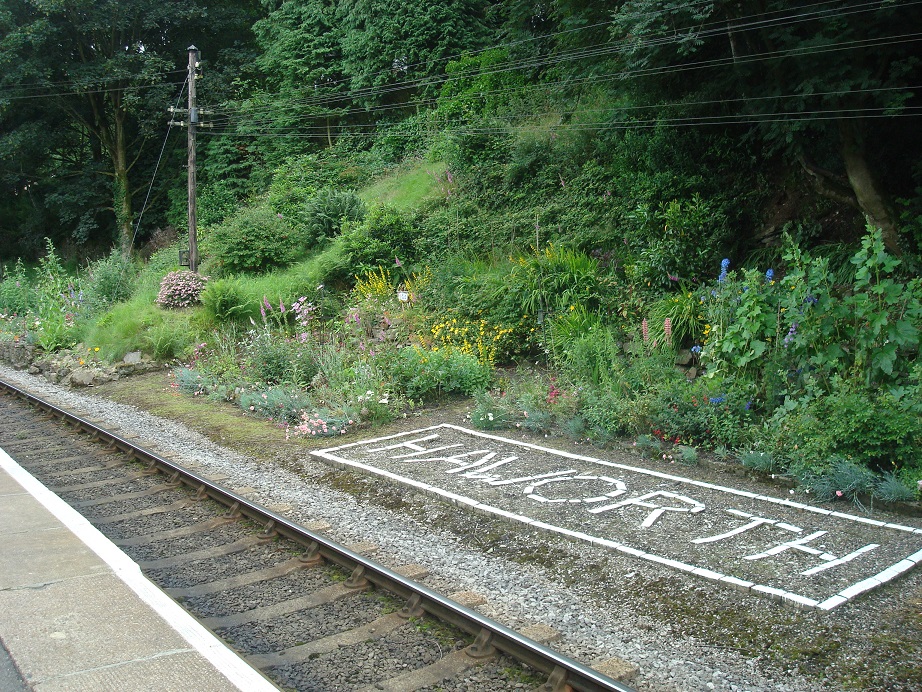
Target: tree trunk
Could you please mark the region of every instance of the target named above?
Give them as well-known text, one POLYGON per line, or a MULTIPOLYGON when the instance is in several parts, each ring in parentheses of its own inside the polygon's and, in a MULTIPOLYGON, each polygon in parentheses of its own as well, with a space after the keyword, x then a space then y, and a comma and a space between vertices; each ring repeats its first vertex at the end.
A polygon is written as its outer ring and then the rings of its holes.
POLYGON ((113 207, 115 212, 117 223, 119 246, 123 255, 127 256, 130 252, 133 241, 132 220, 133 215, 131 190, 129 178, 129 167, 127 159, 127 148, 123 114, 117 113, 115 117, 114 136, 110 153, 112 161, 114 177, 113 188, 113 207))
POLYGON ((888 251, 895 255, 900 255, 901 251, 898 242, 898 228, 896 212, 883 192, 879 181, 869 165, 863 137, 857 120, 840 120, 839 125, 843 160, 849 182, 861 211, 866 215, 869 223, 881 229, 883 240, 888 251))

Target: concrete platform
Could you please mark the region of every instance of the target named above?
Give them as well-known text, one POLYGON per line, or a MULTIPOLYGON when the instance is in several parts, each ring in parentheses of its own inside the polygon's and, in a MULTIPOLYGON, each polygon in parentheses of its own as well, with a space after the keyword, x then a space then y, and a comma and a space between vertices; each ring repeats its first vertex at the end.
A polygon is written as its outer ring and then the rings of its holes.
POLYGON ((278 688, 241 659, 144 576, 137 565, 75 511, 59 499, 0 449, 0 690, 14 692, 33 690, 40 692, 171 691, 224 692, 235 689, 251 692, 274 691, 278 688))

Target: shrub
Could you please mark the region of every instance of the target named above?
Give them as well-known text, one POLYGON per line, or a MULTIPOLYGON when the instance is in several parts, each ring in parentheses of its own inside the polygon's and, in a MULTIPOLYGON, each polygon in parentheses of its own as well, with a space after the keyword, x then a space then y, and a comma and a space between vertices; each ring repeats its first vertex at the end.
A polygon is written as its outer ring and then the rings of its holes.
POLYGON ((255 207, 242 210, 211 230, 205 244, 212 255, 216 265, 226 272, 259 272, 275 267, 288 266, 303 255, 305 247, 303 234, 294 231, 280 215, 264 207, 255 207))
POLYGON ((492 376, 492 369, 488 366, 480 363, 476 357, 451 348, 436 348, 430 351, 417 347, 406 347, 401 349, 389 367, 392 380, 410 399, 419 399, 429 396, 455 392, 471 395, 483 390, 488 386, 492 376))
POLYGON ((227 278, 208 282, 201 294, 200 298, 207 315, 219 323, 242 322, 250 318, 255 319, 259 313, 259 302, 248 292, 246 283, 235 278, 227 278))
POLYGON ((26 272, 20 259, 16 263, 10 271, 4 267, 3 278, 0 282, 0 311, 22 315, 26 313, 29 309, 31 301, 31 288, 26 272))
POLYGON ((314 195, 306 202, 302 217, 302 222, 306 235, 307 248, 322 245, 325 241, 339 233, 344 222, 359 222, 364 219, 366 211, 364 203, 354 192, 325 188, 314 195))
POLYGON ((136 279, 138 275, 138 269, 133 261, 119 250, 115 248, 108 256, 93 263, 89 266, 86 293, 87 302, 93 310, 105 309, 116 303, 127 301, 133 294, 136 279))
POLYGON ((875 474, 865 467, 858 465, 851 461, 839 458, 832 461, 832 465, 827 469, 817 472, 808 473, 801 478, 802 486, 814 493, 819 501, 830 501, 838 499, 846 499, 858 503, 861 495, 871 495, 874 490, 876 483, 875 474))
POLYGON ((361 222, 345 224, 341 235, 343 247, 354 274, 376 269, 379 265, 392 266, 397 258, 402 262, 412 261, 413 256, 414 228, 409 218, 394 208, 386 205, 379 205, 372 208, 361 222))
POLYGON ((740 456, 740 461, 743 466, 765 473, 770 473, 779 470, 777 463, 771 454, 763 451, 757 451, 751 450, 743 452, 740 456))
POLYGON ((309 398, 299 391, 282 387, 270 387, 266 389, 245 391, 240 394, 239 405, 244 410, 271 420, 291 425, 299 425, 302 421, 302 410, 310 406, 309 398))
POLYGON ((899 470, 917 463, 918 451, 922 446, 922 416, 910 409, 908 402, 897 400, 889 392, 874 394, 862 391, 858 385, 837 380, 830 394, 802 400, 777 409, 768 424, 766 443, 787 461, 787 465, 796 475, 828 465, 828 459, 837 456, 844 457, 872 470, 883 471, 899 470))
POLYGON ((643 434, 638 436, 634 444, 634 445, 643 457, 647 458, 656 456, 662 451, 662 442, 657 438, 648 434, 643 434))
POLYGON ((470 415, 471 424, 476 428, 483 430, 496 430, 508 427, 510 419, 508 410, 502 398, 495 396, 490 392, 484 390, 474 394, 475 405, 470 415))
POLYGON ((272 333, 268 329, 252 330, 249 334, 250 339, 244 350, 248 376, 252 381, 269 385, 278 385, 282 384, 303 387, 307 387, 318 371, 318 365, 308 346, 272 333))
POLYGON ((208 279, 195 272, 181 270, 170 273, 162 279, 159 292, 155 302, 163 308, 185 308, 200 303, 200 297, 208 279))
POLYGON ((874 495, 886 502, 909 502, 915 499, 916 493, 909 487, 894 473, 888 472, 883 475, 878 481, 874 489, 874 495))

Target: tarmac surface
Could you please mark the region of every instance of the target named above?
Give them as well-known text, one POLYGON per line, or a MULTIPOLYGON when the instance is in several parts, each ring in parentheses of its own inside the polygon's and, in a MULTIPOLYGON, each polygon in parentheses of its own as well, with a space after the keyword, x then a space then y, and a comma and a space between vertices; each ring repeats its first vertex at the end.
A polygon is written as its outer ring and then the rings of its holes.
POLYGON ((276 686, 254 670, 147 579, 136 564, 76 512, 38 482, 0 448, 0 691, 70 692, 195 690, 199 692, 224 692, 235 689, 257 692, 277 690, 276 686))

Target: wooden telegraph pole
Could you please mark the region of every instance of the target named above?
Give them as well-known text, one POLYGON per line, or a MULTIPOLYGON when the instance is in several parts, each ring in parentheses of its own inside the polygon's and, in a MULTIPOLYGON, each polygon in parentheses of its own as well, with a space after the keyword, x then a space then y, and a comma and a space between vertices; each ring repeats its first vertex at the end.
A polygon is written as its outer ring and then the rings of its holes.
POLYGON ((196 131, 199 121, 199 114, 196 102, 196 81, 200 54, 198 49, 193 45, 188 48, 188 185, 188 222, 189 244, 189 270, 197 272, 199 258, 198 254, 197 239, 196 172, 196 131))

